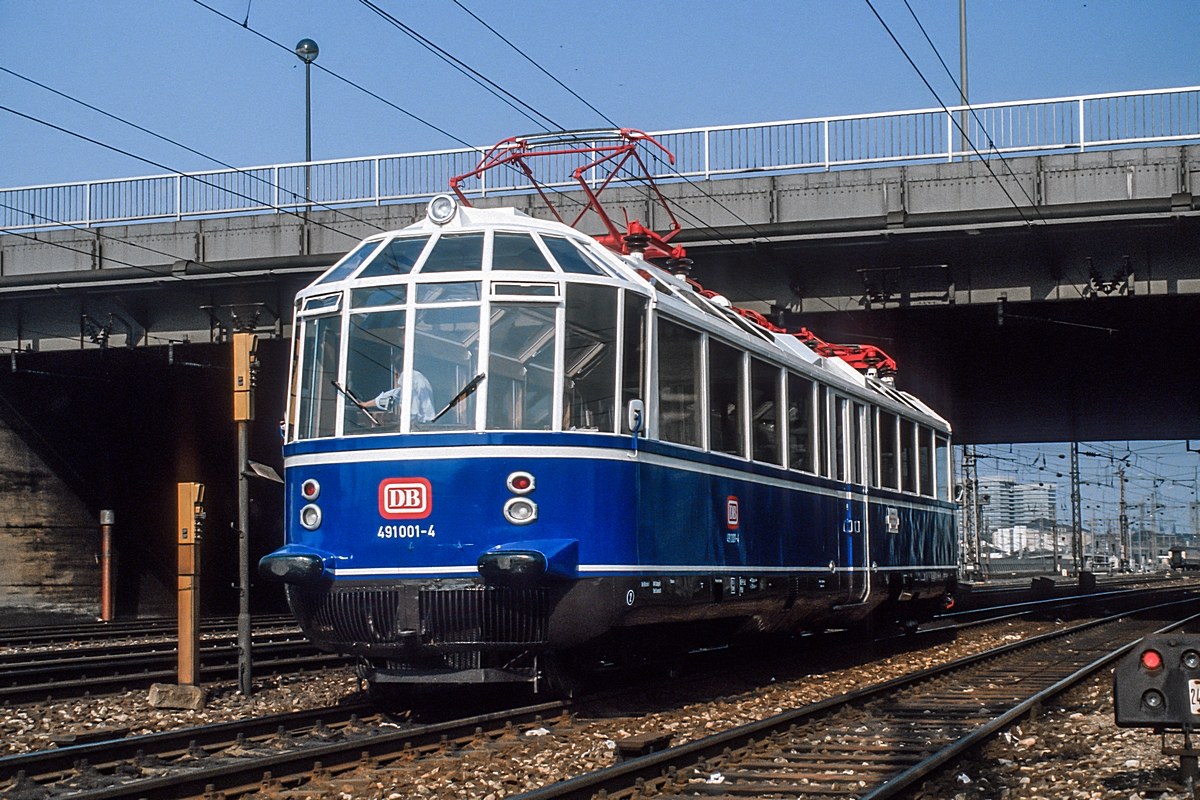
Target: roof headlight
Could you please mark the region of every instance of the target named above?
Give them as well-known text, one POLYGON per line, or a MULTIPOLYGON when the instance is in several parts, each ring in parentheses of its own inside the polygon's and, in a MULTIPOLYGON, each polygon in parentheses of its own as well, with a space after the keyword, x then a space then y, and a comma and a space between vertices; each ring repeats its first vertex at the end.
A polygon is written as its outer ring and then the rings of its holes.
POLYGON ((446 194, 439 194, 432 199, 428 205, 427 214, 429 219, 436 224, 443 225, 450 221, 454 216, 457 210, 458 204, 453 196, 446 194))

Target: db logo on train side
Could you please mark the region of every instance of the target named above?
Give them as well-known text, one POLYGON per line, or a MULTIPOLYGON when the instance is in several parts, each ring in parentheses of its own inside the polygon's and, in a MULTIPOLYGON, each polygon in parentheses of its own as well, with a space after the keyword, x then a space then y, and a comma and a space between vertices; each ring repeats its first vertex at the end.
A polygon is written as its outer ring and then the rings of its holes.
POLYGON ((379 512, 384 519, 423 519, 430 515, 432 507, 432 497, 431 486, 428 480, 418 477, 386 479, 379 484, 379 512))
POLYGON ((727 528, 730 530, 737 530, 739 523, 740 515, 738 498, 732 495, 727 497, 726 504, 726 516, 727 528))

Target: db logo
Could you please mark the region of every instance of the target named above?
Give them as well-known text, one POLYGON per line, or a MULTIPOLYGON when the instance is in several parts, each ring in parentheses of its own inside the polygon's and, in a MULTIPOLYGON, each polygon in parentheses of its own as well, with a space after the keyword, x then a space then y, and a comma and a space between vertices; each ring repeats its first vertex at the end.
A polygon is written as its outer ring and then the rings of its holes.
POLYGON ((428 479, 415 478, 393 478, 382 481, 379 487, 379 512, 382 517, 388 519, 420 519, 428 517, 431 512, 431 487, 428 479))
POLYGON ((726 519, 728 529, 733 530, 737 529, 739 522, 739 502, 737 496, 728 496, 726 503, 726 519))

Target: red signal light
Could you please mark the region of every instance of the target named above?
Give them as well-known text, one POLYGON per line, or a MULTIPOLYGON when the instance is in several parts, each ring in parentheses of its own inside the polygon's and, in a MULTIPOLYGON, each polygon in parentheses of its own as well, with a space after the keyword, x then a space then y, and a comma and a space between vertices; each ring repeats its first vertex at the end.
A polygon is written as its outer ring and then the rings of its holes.
POLYGON ((1154 650, 1147 650, 1142 653, 1141 659, 1142 665, 1148 670, 1155 670, 1161 667, 1162 663, 1162 659, 1159 653, 1154 650))

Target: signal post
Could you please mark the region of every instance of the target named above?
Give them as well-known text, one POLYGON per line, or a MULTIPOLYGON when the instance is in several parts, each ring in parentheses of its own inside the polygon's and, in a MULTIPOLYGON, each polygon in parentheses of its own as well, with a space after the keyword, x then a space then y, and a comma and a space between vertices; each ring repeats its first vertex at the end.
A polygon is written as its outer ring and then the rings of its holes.
POLYGON ((178 600, 178 684, 185 686, 193 686, 197 684, 199 677, 199 589, 201 523, 205 515, 202 507, 204 491, 204 484, 189 482, 177 484, 178 600))
POLYGON ((248 445, 248 423, 254 419, 254 393, 257 369, 257 335, 246 332, 237 332, 232 335, 233 353, 233 414, 237 427, 238 467, 238 524, 239 586, 238 642, 238 683, 240 692, 248 699, 252 693, 251 624, 249 606, 249 588, 250 578, 248 533, 249 521, 248 472, 249 468, 248 445))

